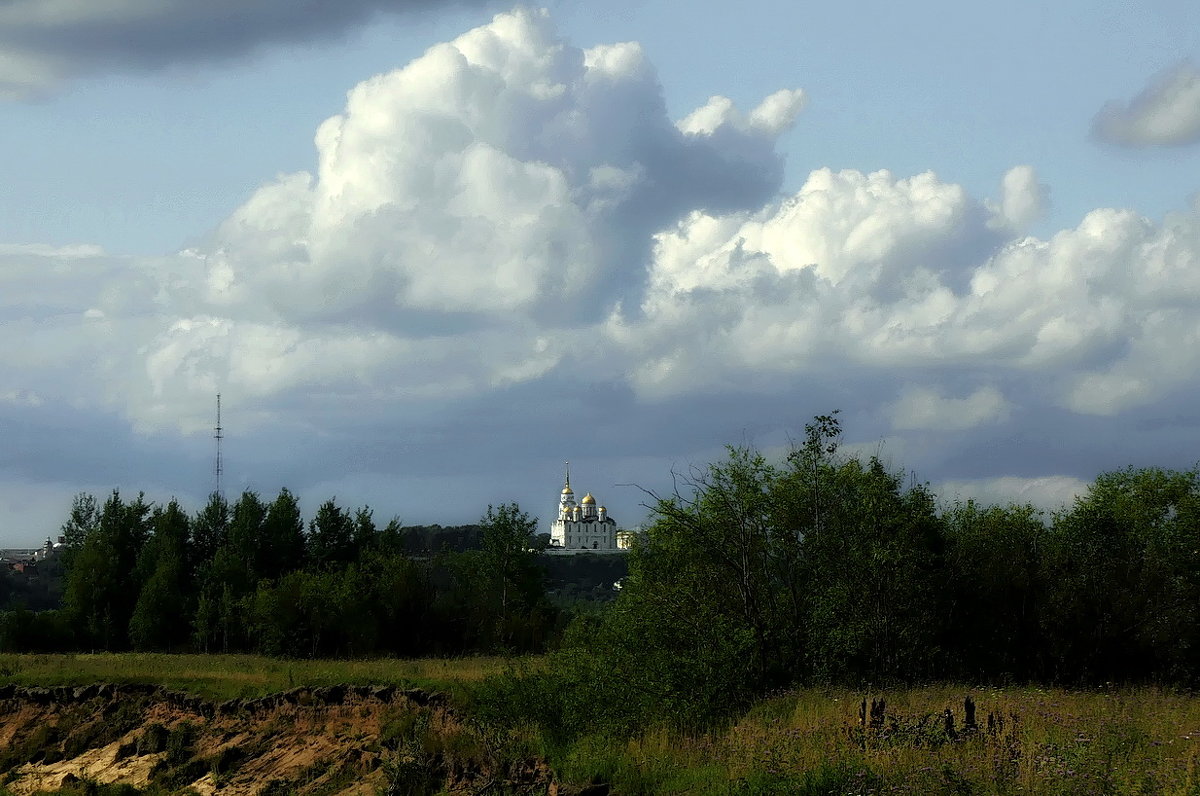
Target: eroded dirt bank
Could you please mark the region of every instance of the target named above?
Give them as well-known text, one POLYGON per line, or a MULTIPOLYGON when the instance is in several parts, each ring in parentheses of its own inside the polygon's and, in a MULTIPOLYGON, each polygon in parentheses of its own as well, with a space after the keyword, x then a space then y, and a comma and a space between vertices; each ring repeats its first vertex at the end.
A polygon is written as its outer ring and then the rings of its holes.
POLYGON ((213 703, 188 694, 135 685, 94 685, 78 687, 30 688, 0 685, 0 784, 17 795, 53 790, 78 780, 170 789, 191 788, 204 796, 211 794, 341 794, 478 792, 542 793, 559 791, 547 767, 538 760, 505 760, 486 732, 457 716, 440 695, 388 686, 339 686, 297 689, 259 699, 213 703))

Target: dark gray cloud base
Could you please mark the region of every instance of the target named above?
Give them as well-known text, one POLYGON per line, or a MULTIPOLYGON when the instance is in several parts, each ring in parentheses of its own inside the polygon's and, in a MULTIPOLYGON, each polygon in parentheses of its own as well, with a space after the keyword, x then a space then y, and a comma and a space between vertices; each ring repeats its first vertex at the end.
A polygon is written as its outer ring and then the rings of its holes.
POLYGON ((420 12, 448 6, 482 5, 487 0, 293 0, 136 0, 11 0, 0 5, 0 92, 17 95, 46 90, 64 78, 87 72, 122 70, 155 70, 175 64, 214 61, 240 57, 274 44, 335 39, 381 15, 420 12))

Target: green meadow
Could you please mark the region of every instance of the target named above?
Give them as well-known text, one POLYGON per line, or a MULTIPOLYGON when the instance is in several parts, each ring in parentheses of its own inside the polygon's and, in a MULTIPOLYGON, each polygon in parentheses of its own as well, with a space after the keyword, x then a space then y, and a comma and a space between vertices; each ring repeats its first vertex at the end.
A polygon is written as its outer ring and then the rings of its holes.
POLYGON ((1024 688, 973 691, 962 687, 939 685, 870 695, 887 700, 887 716, 882 731, 863 730, 859 720, 860 691, 804 689, 764 699, 728 727, 691 736, 653 730, 616 745, 595 737, 577 740, 555 762, 556 771, 568 782, 606 781, 619 793, 872 794, 1200 794, 1200 700, 1193 695, 1148 688, 1096 691, 1024 688), (979 730, 963 730, 962 697, 972 692, 978 706, 979 730), (944 711, 952 708, 958 723, 953 736, 946 734, 944 711))
POLYGON ((218 701, 235 698, 254 698, 298 687, 315 687, 339 684, 415 687, 454 693, 465 686, 509 669, 513 660, 497 657, 347 660, 287 660, 251 655, 221 655, 137 653, 96 653, 92 654, 0 654, 0 682, 29 686, 67 686, 103 683, 156 685, 218 701))

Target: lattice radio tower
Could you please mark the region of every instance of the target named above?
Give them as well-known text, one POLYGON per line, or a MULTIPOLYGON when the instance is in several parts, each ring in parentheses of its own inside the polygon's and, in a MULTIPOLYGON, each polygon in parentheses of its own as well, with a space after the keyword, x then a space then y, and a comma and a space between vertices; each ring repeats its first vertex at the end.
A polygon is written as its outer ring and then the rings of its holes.
POLYGON ((223 428, 221 424, 221 397, 219 392, 216 397, 216 424, 214 428, 214 438, 216 442, 215 467, 215 472, 216 494, 221 495, 222 458, 221 447, 221 442, 223 438, 223 428))

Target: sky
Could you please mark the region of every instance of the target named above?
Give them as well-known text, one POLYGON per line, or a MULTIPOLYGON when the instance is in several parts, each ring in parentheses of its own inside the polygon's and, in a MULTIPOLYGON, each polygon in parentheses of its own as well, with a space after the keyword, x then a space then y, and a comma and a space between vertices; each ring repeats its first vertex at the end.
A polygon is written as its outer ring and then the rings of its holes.
POLYGON ((645 521, 647 500, 736 444, 781 457, 812 416, 839 409, 848 451, 874 456, 952 499, 1029 502, 1051 511, 1073 500, 1099 472, 1131 466, 1194 467, 1200 454, 1200 5, 1182 0, 1066 0, 1052 4, 705 2, 634 0, 515 7, 481 0, 351 0, 333 5, 256 0, 16 0, 0 5, 0 548, 35 544, 56 532, 77 492, 138 494, 198 507, 213 489, 215 398, 221 393, 225 495, 292 489, 309 512, 328 497, 412 524, 475 522, 489 504, 513 501, 548 525, 568 459, 575 489, 592 492, 625 527, 645 521))

